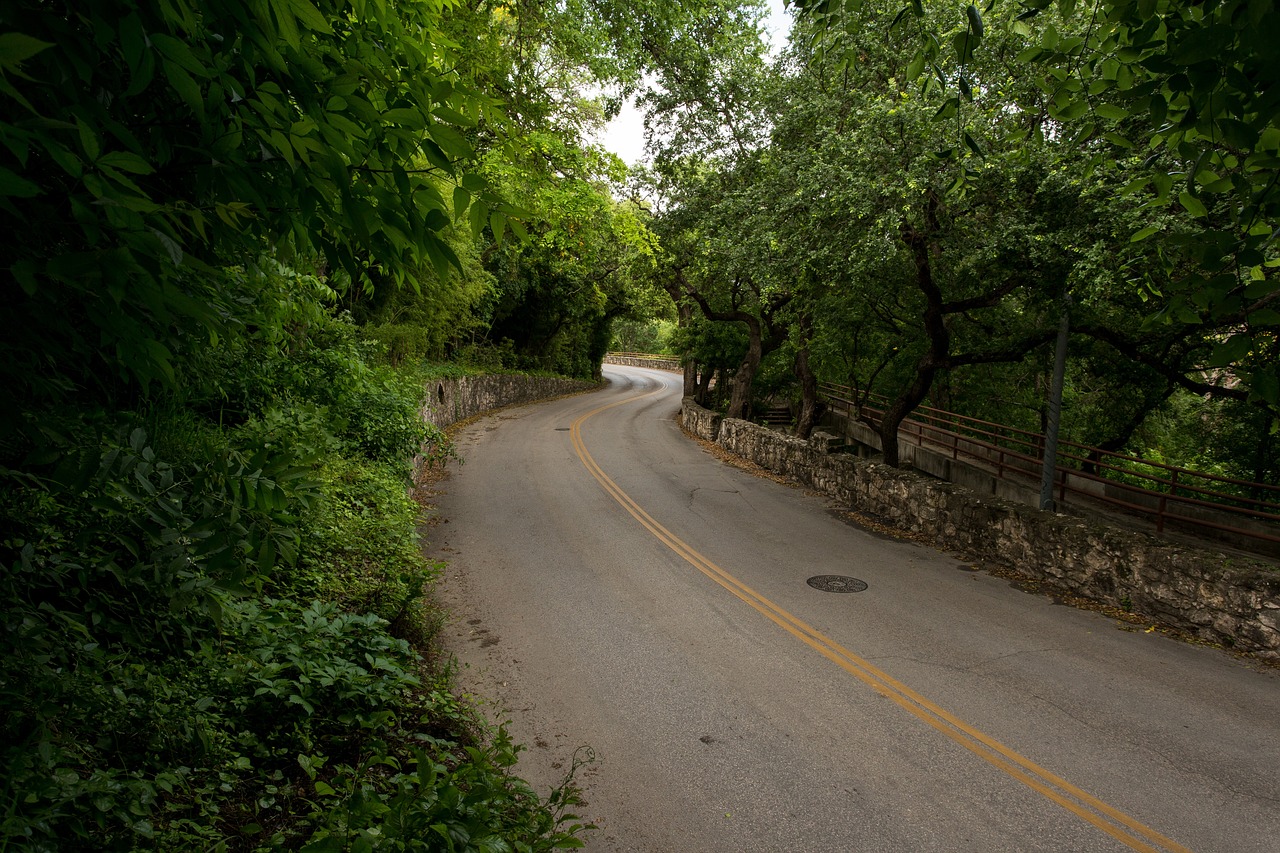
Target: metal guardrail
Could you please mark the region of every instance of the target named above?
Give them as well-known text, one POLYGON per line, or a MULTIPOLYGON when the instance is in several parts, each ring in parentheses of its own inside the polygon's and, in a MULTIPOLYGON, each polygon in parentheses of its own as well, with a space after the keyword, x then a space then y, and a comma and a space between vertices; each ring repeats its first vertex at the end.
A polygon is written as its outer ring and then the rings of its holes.
MULTIPOLYGON (((1267 531, 1228 523, 1225 519, 1238 518, 1270 525, 1280 521, 1280 486, 1222 477, 1067 441, 1060 441, 1055 489, 1061 502, 1070 494, 1119 507, 1154 519, 1158 533, 1164 531, 1167 521, 1191 528, 1206 528, 1271 542, 1280 542, 1280 527, 1267 531), (1196 509, 1222 515, 1223 521, 1191 514, 1196 509), (1247 490, 1259 497, 1236 493, 1247 490)), ((928 407, 920 407, 900 425, 899 436, 921 446, 930 446, 949 452, 953 459, 965 459, 993 469, 997 479, 1023 479, 1039 484, 1045 437, 1039 434, 928 407)), ((869 393, 859 403, 850 387, 820 382, 820 392, 830 408, 854 420, 878 425, 888 399, 869 393)))

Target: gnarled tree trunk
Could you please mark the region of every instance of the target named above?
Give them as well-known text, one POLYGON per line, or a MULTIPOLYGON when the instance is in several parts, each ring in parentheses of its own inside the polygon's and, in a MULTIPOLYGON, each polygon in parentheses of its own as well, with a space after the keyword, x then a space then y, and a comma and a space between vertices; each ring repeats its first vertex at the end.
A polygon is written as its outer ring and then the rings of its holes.
POLYGON ((752 385, 763 357, 763 350, 760 321, 744 313, 738 320, 746 325, 748 330, 748 349, 731 381, 730 401, 725 417, 744 419, 749 418, 752 399, 752 385))
MULTIPOLYGON (((901 423, 925 398, 939 369, 947 366, 950 349, 950 336, 945 321, 945 311, 942 294, 933 278, 930 260, 930 247, 927 234, 904 223, 903 236, 911 252, 916 270, 916 285, 924 297, 926 305, 922 319, 928 346, 918 362, 913 380, 888 406, 878 425, 884 463, 895 468, 900 467, 898 432, 901 423)), ((937 199, 929 198, 926 220, 933 226, 937 199)))
POLYGON ((795 356, 794 371, 801 385, 801 405, 796 428, 796 436, 807 440, 811 435, 819 416, 818 384, 809 362, 809 344, 811 332, 811 322, 809 316, 803 316, 799 321, 799 330, 802 337, 802 343, 795 356))

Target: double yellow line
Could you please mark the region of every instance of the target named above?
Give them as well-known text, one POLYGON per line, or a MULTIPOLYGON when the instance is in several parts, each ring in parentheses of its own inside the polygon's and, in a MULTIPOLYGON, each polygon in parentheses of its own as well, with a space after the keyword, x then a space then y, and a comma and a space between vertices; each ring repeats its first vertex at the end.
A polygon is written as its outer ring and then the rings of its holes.
POLYGON ((571 439, 577 456, 606 492, 647 530, 696 569, 806 645, 928 725, 1033 790, 1076 815, 1136 851, 1191 853, 1188 849, 1107 804, 1024 757, 961 720, 769 600, 702 555, 651 517, 600 468, 585 446, 581 432, 582 424, 604 411, 660 393, 662 388, 647 393, 608 404, 581 415, 570 427, 571 439))

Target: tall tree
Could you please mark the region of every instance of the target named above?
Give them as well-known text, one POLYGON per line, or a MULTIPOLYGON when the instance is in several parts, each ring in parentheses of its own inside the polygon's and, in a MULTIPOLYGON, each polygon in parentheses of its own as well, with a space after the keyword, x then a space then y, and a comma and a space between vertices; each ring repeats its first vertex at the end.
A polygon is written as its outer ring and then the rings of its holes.
MULTIPOLYGON (((1254 400, 1280 409, 1280 282, 1274 236, 1280 217, 1280 99, 1273 45, 1280 34, 1280 12, 1273 4, 1236 0, 1222 2, 1109 0, 1084 5, 1072 0, 989 3, 984 9, 962 3, 937 8, 916 2, 901 7, 892 29, 912 27, 918 32, 906 77, 946 100, 946 112, 955 117, 982 86, 969 69, 983 57, 994 58, 1037 85, 1031 90, 1010 90, 1009 110, 1023 119, 1014 135, 1072 140, 1092 150, 1091 169, 1127 171, 1123 193, 1133 194, 1153 217, 1132 233, 1132 242, 1157 241, 1162 265, 1134 281, 1151 295, 1157 309, 1150 321, 1174 325, 1214 324, 1226 332, 1203 366, 1226 369, 1245 385, 1254 400), (1184 215, 1165 218, 1160 211, 1173 207, 1184 215)), ((882 6, 868 0, 842 4, 793 0, 820 40, 839 40, 846 29, 875 25, 882 6)))

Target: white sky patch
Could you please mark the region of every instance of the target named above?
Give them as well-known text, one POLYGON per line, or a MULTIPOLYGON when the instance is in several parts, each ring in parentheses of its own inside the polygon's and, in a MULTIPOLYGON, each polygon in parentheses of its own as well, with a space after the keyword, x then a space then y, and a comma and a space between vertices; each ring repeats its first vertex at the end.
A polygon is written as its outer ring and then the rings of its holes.
MULTIPOLYGON (((634 165, 645 160, 644 115, 630 101, 623 104, 620 114, 610 122, 596 140, 609 150, 616 154, 628 165, 634 165)), ((763 22, 771 47, 771 53, 775 54, 785 46, 791 25, 791 15, 784 7, 784 0, 769 0, 767 15, 763 22)))

